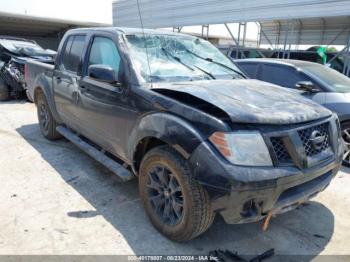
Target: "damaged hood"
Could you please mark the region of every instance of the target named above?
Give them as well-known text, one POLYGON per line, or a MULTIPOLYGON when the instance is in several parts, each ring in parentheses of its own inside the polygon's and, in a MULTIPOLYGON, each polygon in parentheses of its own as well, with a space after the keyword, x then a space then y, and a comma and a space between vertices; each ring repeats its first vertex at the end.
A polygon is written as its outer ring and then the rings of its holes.
MULTIPOLYGON (((257 80, 247 79, 242 80, 226 80, 204 81, 189 82, 159 83, 153 84, 152 90, 175 99, 180 100, 180 102, 187 101, 191 101, 191 97, 198 101, 202 100, 204 103, 208 103, 218 108, 226 113, 233 122, 240 123, 265 124, 292 124, 310 121, 330 116, 332 112, 292 91, 275 85, 257 80)), ((192 102, 191 106, 195 106, 192 102)))

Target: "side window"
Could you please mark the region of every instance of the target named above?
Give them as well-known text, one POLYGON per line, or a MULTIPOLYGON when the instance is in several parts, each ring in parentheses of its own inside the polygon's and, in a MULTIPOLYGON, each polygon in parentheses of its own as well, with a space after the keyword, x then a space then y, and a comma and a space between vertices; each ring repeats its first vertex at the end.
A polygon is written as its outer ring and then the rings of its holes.
POLYGON ((259 64, 247 63, 238 63, 239 67, 244 71, 242 72, 245 72, 249 78, 256 78, 257 74, 257 69, 258 71, 259 64))
POLYGON ((120 61, 121 59, 119 53, 115 44, 111 39, 104 37, 95 37, 92 44, 89 59, 89 65, 100 64, 109 66, 114 70, 116 74, 118 74, 120 65, 120 61))
POLYGON ((67 62, 68 64, 69 55, 71 48, 74 37, 75 36, 69 36, 66 42, 64 52, 63 50, 63 55, 62 64, 66 69, 67 62))
POLYGON ((236 57, 236 51, 234 50, 232 50, 229 55, 232 59, 235 59, 236 57))
POLYGON ((295 88, 296 83, 300 81, 311 81, 306 76, 300 73, 294 69, 283 65, 274 65, 264 64, 261 71, 259 78, 260 80, 268 82, 285 87, 291 88, 295 88))
POLYGON ((74 36, 70 36, 67 41, 62 62, 62 64, 64 67, 64 69, 73 72, 77 74, 80 61, 83 51, 85 40, 85 36, 81 35, 78 35, 74 36))

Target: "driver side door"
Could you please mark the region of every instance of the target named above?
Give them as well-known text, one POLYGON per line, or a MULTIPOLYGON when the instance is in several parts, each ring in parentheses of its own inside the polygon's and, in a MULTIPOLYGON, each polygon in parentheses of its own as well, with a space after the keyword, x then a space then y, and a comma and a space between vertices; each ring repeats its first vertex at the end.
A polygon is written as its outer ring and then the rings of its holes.
POLYGON ((119 85, 115 85, 92 78, 88 74, 88 67, 91 65, 105 65, 111 67, 116 75, 116 79, 119 79, 120 72, 122 71, 122 63, 120 54, 113 38, 105 35, 95 35, 92 39, 86 59, 87 66, 86 71, 79 84, 80 96, 80 117, 82 124, 82 134, 106 150, 122 158, 124 157, 122 143, 125 136, 126 124, 128 112, 128 107, 126 103, 127 87, 125 83, 119 83, 119 85))

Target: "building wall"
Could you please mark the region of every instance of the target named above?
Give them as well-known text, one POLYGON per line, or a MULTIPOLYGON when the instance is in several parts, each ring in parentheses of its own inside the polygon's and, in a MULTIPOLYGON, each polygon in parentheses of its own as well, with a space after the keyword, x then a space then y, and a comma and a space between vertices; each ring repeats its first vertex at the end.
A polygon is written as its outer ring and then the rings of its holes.
POLYGON ((56 51, 57 51, 58 46, 60 41, 57 35, 57 37, 44 38, 42 37, 33 37, 29 36, 25 38, 36 41, 39 45, 45 49, 50 49, 56 51))

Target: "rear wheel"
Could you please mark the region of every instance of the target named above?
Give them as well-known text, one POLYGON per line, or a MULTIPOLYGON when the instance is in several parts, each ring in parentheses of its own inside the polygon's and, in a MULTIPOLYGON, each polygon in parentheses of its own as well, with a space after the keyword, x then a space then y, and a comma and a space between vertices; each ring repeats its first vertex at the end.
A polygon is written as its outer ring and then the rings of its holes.
POLYGON ((5 101, 9 99, 10 97, 10 93, 8 88, 1 77, 0 78, 0 101, 5 101))
POLYGON ((146 212, 155 228, 168 238, 177 241, 187 241, 198 236, 206 231, 212 223, 215 215, 212 211, 208 194, 202 186, 197 181, 192 178, 186 163, 184 159, 174 150, 167 146, 160 146, 149 151, 143 159, 141 164, 139 182, 139 190, 146 212))
POLYGON ((350 167, 350 122, 344 122, 346 123, 342 123, 341 128, 342 138, 344 142, 344 154, 342 164, 347 167, 350 167))
POLYGON ((34 101, 34 100, 31 95, 30 96, 29 90, 24 91, 26 92, 26 96, 28 101, 33 103, 34 101))
POLYGON ((46 98, 44 94, 40 94, 37 99, 37 112, 39 123, 40 129, 45 138, 49 139, 50 140, 55 140, 61 138, 62 136, 56 131, 57 123, 53 117, 48 104, 46 98))

